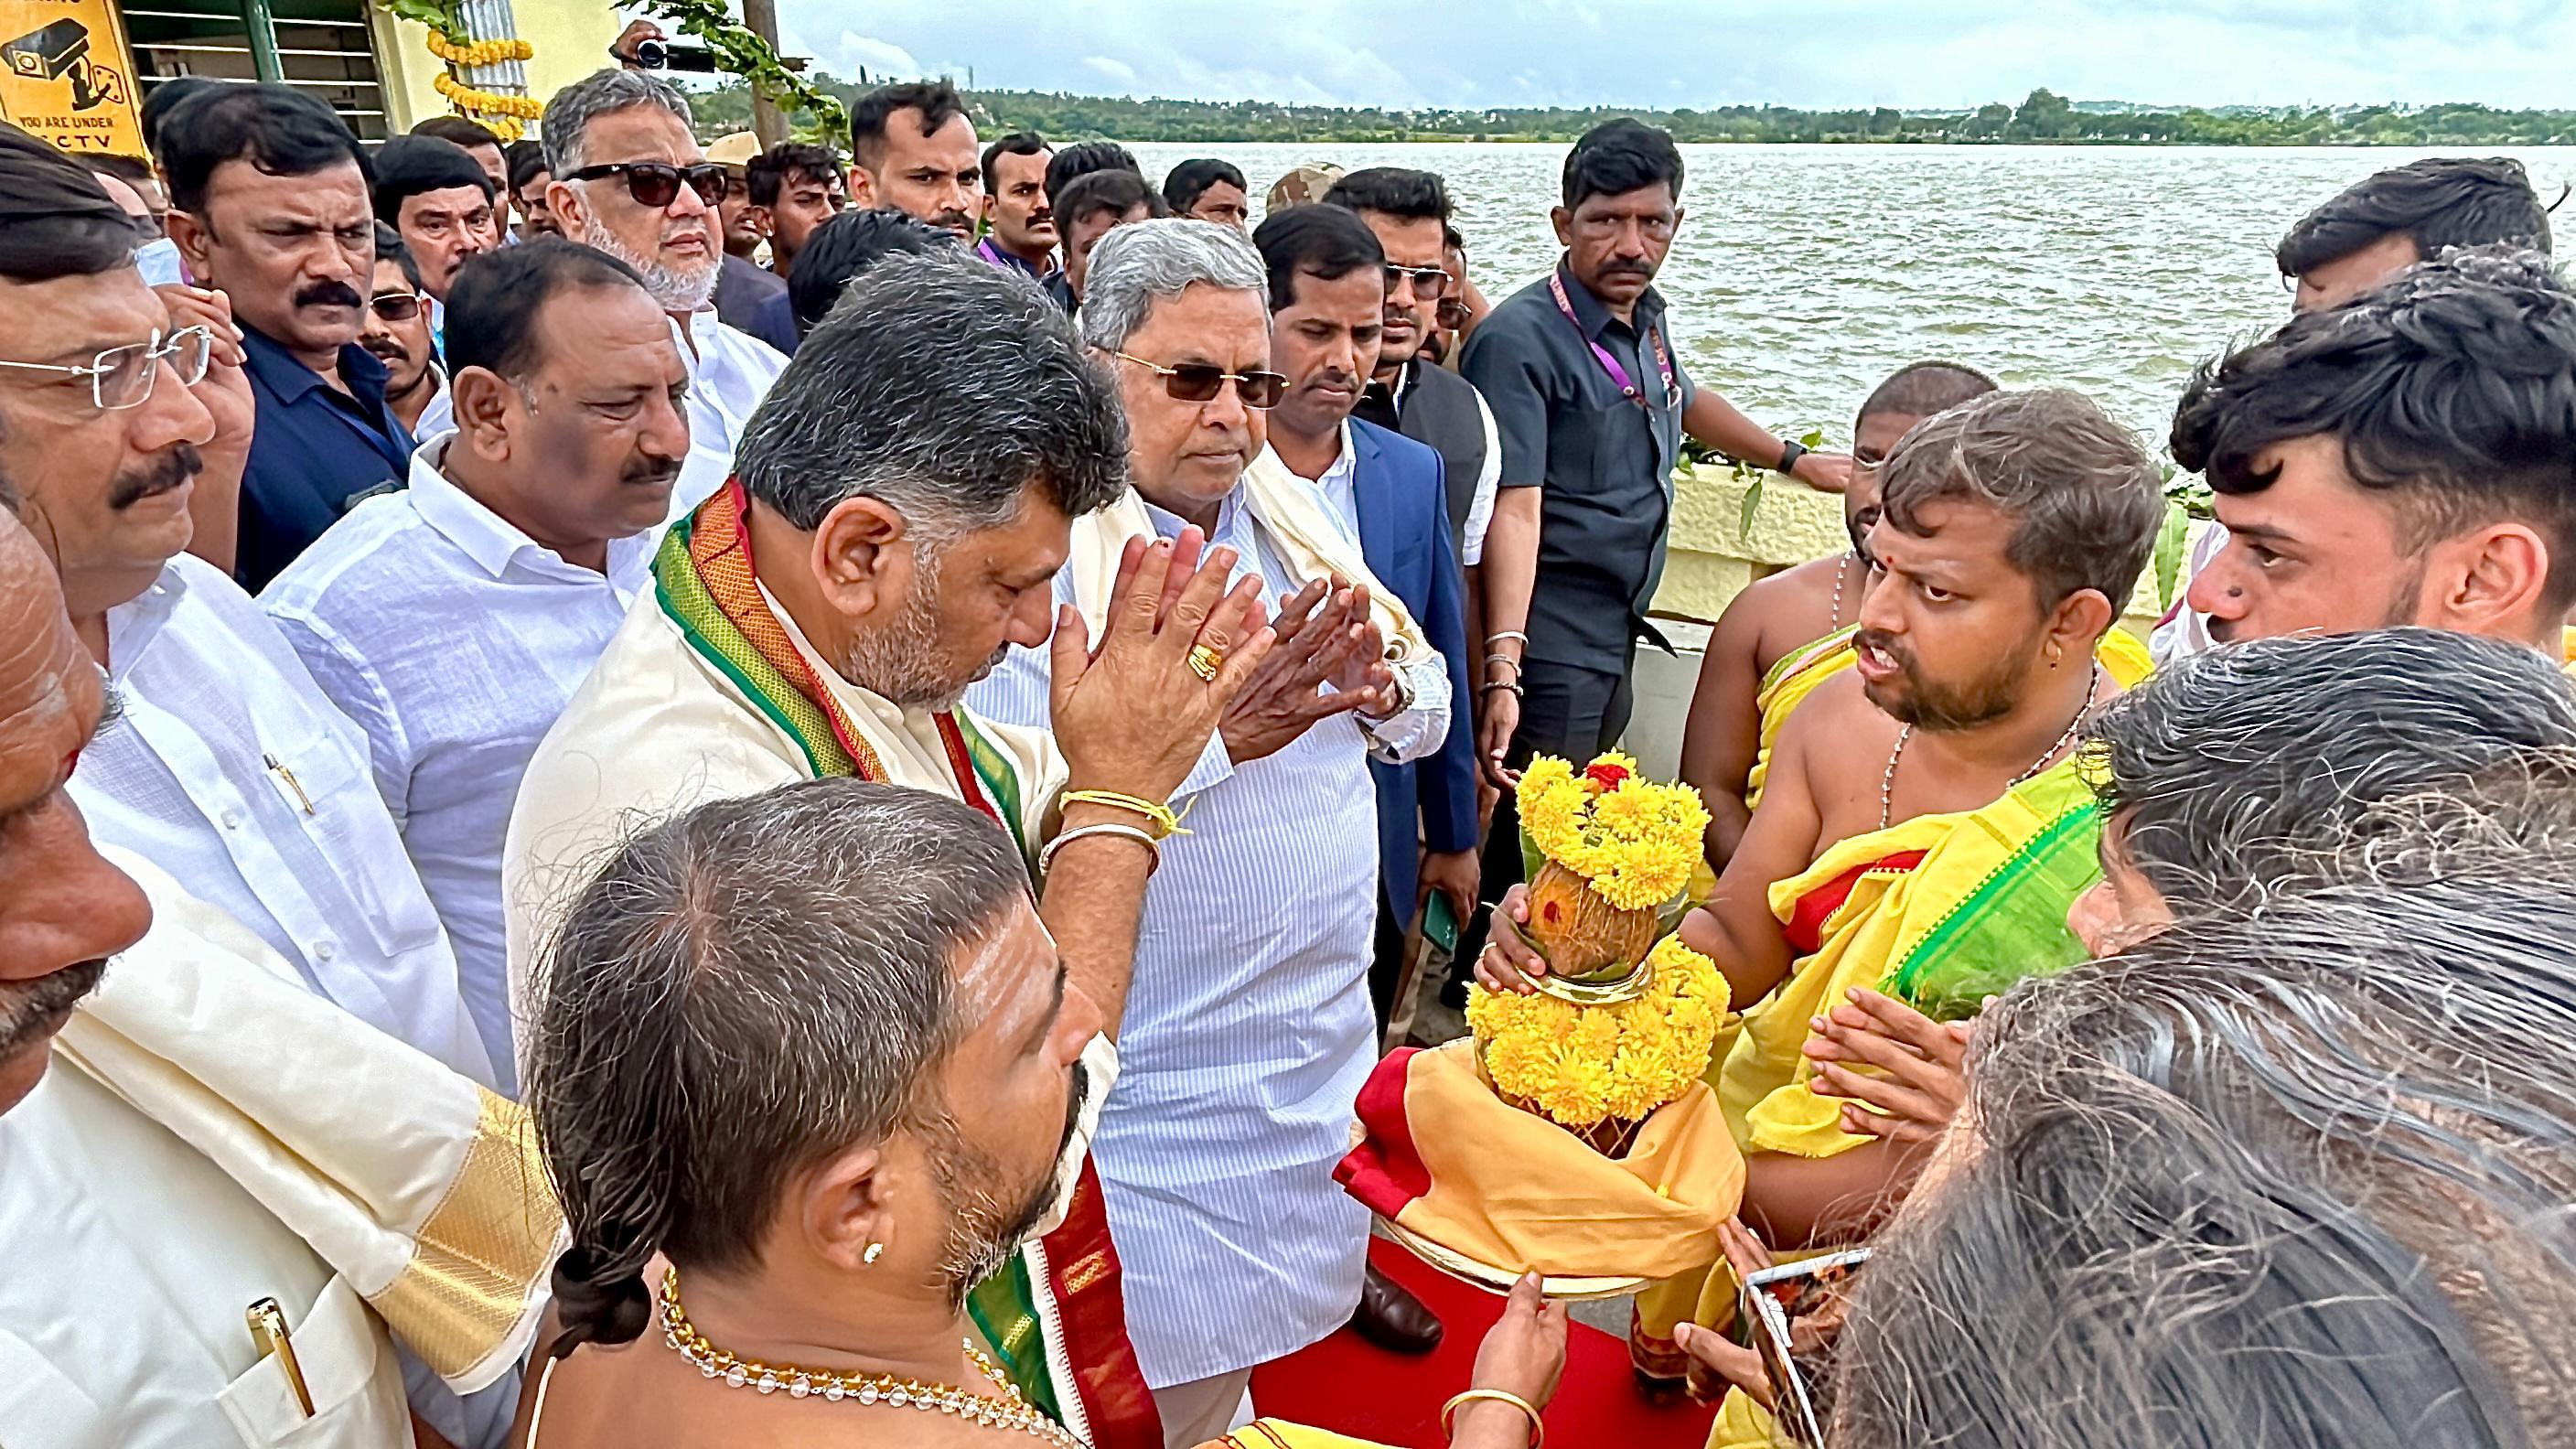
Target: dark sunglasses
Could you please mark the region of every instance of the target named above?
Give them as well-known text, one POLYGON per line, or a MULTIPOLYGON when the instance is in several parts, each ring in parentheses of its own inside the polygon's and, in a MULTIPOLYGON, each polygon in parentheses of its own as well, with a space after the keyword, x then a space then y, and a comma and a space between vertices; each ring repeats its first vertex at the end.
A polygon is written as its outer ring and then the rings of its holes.
POLYGON ((630 196, 641 206, 657 209, 668 207, 675 199, 684 180, 703 202, 713 207, 727 196, 731 181, 724 166, 716 163, 702 163, 683 168, 663 163, 637 163, 609 163, 583 167, 564 179, 580 181, 623 175, 630 196))
POLYGON ((1163 376, 1167 395, 1177 401, 1202 404, 1216 399, 1223 384, 1231 379, 1245 407, 1264 411, 1277 405, 1283 396, 1288 379, 1283 375, 1264 371, 1232 373, 1211 364, 1160 365, 1119 351, 1112 355, 1163 376))
POLYGON ((378 318, 387 322, 407 322, 419 316, 422 309, 422 300, 419 295, 408 293, 390 293, 372 297, 368 305, 378 318))
POLYGON ((1450 279, 1446 271, 1439 268, 1407 268, 1390 264, 1386 265, 1386 284, 1391 293, 1401 281, 1408 278, 1412 281, 1414 293, 1420 300, 1436 300, 1446 293, 1450 279))

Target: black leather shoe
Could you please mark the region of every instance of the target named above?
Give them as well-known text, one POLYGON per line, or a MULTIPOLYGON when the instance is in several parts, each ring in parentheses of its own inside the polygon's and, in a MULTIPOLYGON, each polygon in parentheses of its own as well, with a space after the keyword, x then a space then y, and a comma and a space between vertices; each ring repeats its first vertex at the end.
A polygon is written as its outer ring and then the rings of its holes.
POLYGON ((1419 1298, 1372 1264, 1367 1269, 1360 1301, 1349 1323, 1362 1338, 1389 1351, 1410 1354, 1428 1354, 1440 1344, 1444 1331, 1441 1322, 1419 1298))

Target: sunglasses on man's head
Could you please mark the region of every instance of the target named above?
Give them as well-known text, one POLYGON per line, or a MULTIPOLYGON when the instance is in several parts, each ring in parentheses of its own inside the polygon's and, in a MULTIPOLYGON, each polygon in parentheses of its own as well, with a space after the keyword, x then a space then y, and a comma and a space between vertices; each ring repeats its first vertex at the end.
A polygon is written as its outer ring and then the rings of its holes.
POLYGON ((623 175, 630 196, 641 206, 657 209, 669 206, 675 199, 684 180, 703 202, 713 207, 726 197, 731 183, 725 167, 716 163, 701 163, 684 168, 656 162, 633 163, 607 163, 580 168, 565 179, 577 182, 623 175))
POLYGON ((1211 364, 1200 363, 1165 366, 1120 351, 1112 355, 1162 375, 1167 395, 1178 402, 1205 403, 1215 399, 1226 381, 1232 381, 1244 406, 1264 411, 1277 405, 1283 396, 1288 379, 1282 374, 1264 371, 1233 373, 1211 364))
POLYGON ((387 322, 406 322, 417 318, 422 310, 423 300, 417 293, 387 293, 370 298, 369 306, 378 318, 387 322))
POLYGON ((1446 271, 1438 267, 1420 268, 1401 267, 1390 263, 1386 267, 1386 284, 1391 293, 1403 280, 1410 278, 1415 295, 1420 300, 1435 300, 1446 294, 1450 279, 1446 271))

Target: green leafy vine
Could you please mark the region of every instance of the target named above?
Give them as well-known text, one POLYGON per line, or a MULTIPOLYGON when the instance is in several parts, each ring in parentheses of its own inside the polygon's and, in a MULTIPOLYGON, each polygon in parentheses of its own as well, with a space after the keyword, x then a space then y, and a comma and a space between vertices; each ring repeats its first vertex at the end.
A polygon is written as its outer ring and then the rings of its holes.
MULTIPOLYGON (((657 19, 704 43, 721 69, 746 79, 755 92, 790 110, 810 113, 823 140, 847 144, 848 114, 840 99, 785 65, 772 45, 733 17, 724 0, 650 0, 644 9, 657 19)), ((408 4, 433 4, 436 0, 402 0, 408 4)))

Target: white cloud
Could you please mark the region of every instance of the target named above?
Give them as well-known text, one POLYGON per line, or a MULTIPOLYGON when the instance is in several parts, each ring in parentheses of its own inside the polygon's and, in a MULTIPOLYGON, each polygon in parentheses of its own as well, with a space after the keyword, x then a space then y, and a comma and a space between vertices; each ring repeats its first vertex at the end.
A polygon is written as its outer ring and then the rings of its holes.
POLYGON ((1375 0, 1307 0, 1301 5, 1178 7, 1147 0, 1104 0, 996 14, 951 0, 886 0, 870 8, 870 37, 840 29, 838 0, 780 0, 786 21, 841 38, 817 63, 837 72, 964 73, 963 64, 920 64, 915 57, 969 57, 986 88, 1102 89, 1140 95, 1391 105, 1653 104, 1710 106, 1768 102, 1807 107, 1976 105, 2047 86, 2073 98, 2195 104, 2479 100, 2499 106, 2568 106, 2563 58, 2576 51, 2576 6, 2521 0, 2437 0, 2406 6, 2327 0, 2038 0, 2007 7, 1957 0, 1431 0, 1394 10, 1375 0))
POLYGON ((831 63, 825 67, 842 76, 852 76, 863 70, 872 76, 883 73, 899 76, 909 76, 926 73, 911 51, 898 44, 843 29, 840 33, 831 63))

